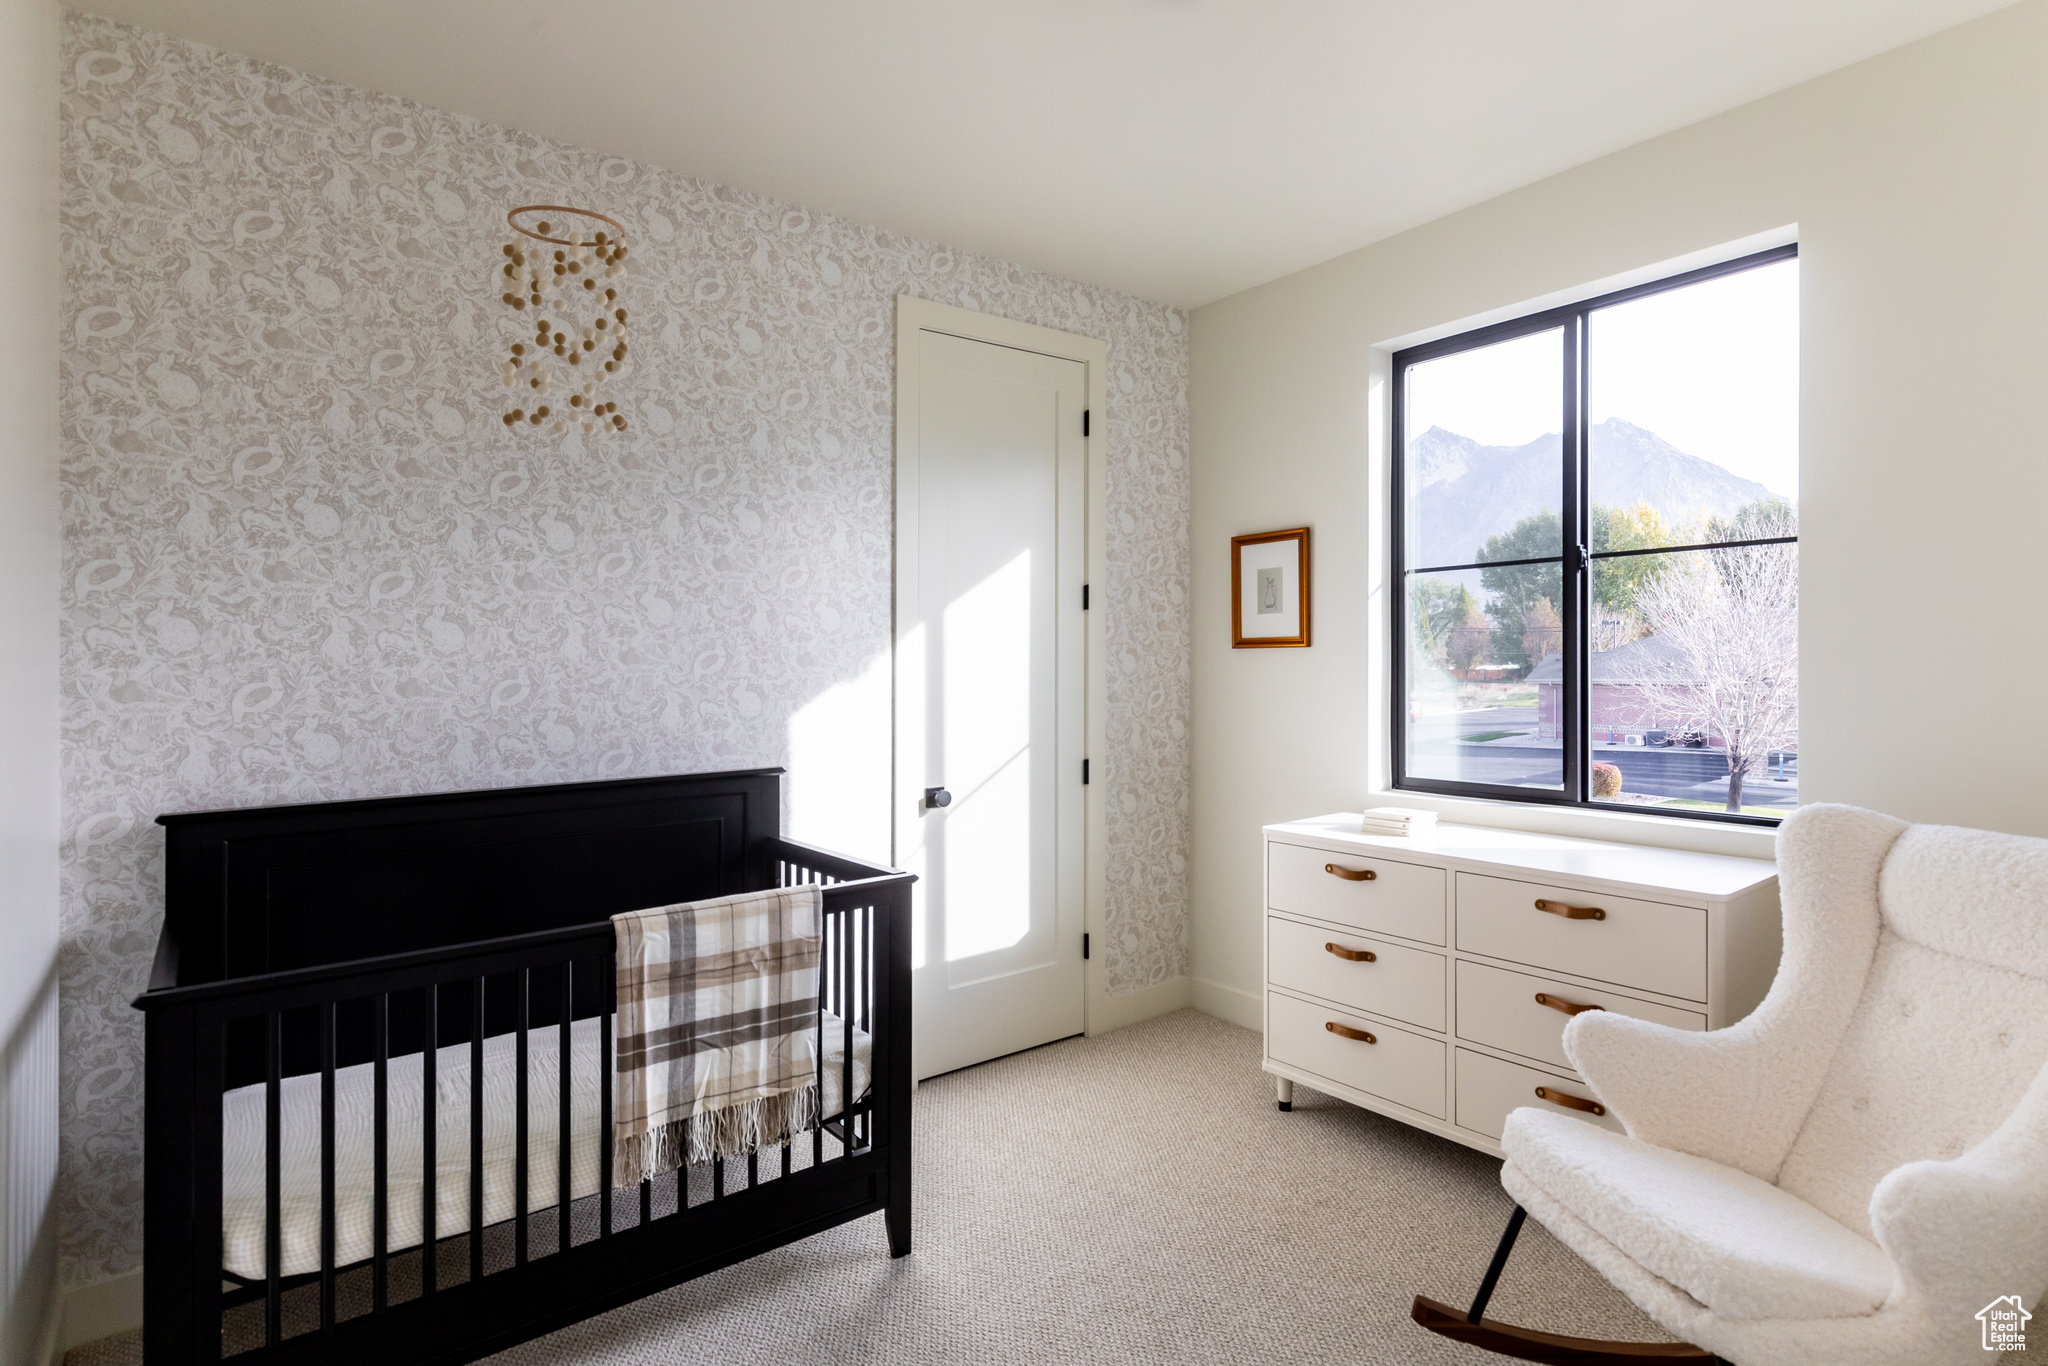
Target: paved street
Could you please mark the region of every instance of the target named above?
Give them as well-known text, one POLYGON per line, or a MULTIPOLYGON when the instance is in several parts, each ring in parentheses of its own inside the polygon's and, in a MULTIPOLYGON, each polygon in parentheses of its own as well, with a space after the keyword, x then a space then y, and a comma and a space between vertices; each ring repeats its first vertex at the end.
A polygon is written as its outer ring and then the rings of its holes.
MULTIPOLYGON (((1479 743, 1422 743, 1410 762, 1417 775, 1517 786, 1554 786, 1562 781, 1561 751, 1554 742, 1543 746, 1528 740, 1479 743)), ((1625 792, 1709 802, 1725 802, 1727 789, 1726 760, 1719 751, 1703 749, 1606 746, 1594 746, 1593 761, 1621 767, 1625 792)), ((1744 784, 1743 805, 1791 808, 1797 804, 1796 765, 1787 782, 1772 781, 1774 771, 1750 774, 1744 784)), ((1534 730, 1528 709, 1503 708, 1459 714, 1459 734, 1468 735, 1503 729, 1534 730), (1493 722, 1467 725, 1467 717, 1495 717, 1519 719, 1519 726, 1493 722)))

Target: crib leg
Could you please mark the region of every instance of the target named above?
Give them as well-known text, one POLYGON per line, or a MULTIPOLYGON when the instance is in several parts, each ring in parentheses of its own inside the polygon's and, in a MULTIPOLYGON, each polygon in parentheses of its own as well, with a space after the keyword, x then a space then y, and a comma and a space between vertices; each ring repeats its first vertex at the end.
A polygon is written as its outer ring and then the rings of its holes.
POLYGON ((912 1250, 911 1227, 911 1202, 908 1182, 894 1188, 884 1213, 891 1258, 898 1258, 908 1255, 912 1250))
POLYGON ((1292 1108, 1294 1085, 1292 1081, 1285 1078, 1275 1078, 1277 1107, 1281 1112, 1289 1112, 1292 1108))

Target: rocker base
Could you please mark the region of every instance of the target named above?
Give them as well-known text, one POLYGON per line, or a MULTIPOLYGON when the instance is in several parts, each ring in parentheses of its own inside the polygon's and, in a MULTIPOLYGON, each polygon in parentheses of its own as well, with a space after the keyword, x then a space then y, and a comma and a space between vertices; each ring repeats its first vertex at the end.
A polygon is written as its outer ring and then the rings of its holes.
POLYGON ((1416 1296, 1410 1313, 1414 1321, 1428 1331, 1511 1358, 1559 1366, 1639 1366, 1646 1362, 1691 1362, 1714 1366, 1722 1360, 1709 1351, 1686 1343, 1645 1343, 1583 1339, 1518 1327, 1482 1317, 1476 1324, 1468 1321, 1466 1314, 1427 1297, 1416 1296))

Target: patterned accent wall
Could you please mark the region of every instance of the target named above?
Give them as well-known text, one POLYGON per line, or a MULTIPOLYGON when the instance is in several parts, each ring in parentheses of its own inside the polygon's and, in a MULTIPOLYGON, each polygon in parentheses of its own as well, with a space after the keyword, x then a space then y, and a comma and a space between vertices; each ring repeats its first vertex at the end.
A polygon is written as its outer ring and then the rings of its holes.
POLYGON ((77 14, 67 17, 63 112, 65 911, 62 963, 64 1276, 77 1284, 140 1262, 142 1029, 129 1001, 144 987, 161 912, 160 812, 787 763, 793 718, 830 691, 841 714, 887 732, 887 690, 863 686, 886 656, 890 623, 893 297, 904 292, 1109 340, 1109 479, 1108 684, 1108 980, 1119 994, 1186 974, 1188 571, 1186 319, 1176 310, 77 14), (633 373, 610 388, 633 423, 622 439, 515 435, 501 426, 497 336, 509 323, 492 279, 507 207, 526 202, 586 203, 632 228, 633 373))

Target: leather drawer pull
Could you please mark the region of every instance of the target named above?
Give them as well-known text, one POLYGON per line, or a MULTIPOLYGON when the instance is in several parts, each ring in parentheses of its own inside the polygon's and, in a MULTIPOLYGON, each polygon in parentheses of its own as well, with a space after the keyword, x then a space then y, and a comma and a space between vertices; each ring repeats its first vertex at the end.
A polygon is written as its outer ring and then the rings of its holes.
POLYGON ((1377 961, 1376 954, 1371 951, 1348 949, 1333 942, 1329 942, 1324 945, 1327 952, 1346 961, 1371 963, 1377 961))
POLYGON ((1533 902, 1537 910, 1572 920, 1603 920, 1607 917, 1604 909, 1593 907, 1577 907, 1558 901, 1538 898, 1533 902))
POLYGON ((1377 875, 1375 871, 1370 869, 1356 870, 1346 868, 1330 863, 1325 865, 1325 872, 1349 881, 1368 881, 1375 880, 1377 875))
POLYGON ((1605 1116, 1607 1112, 1605 1106, 1597 1102, 1572 1095, 1544 1086, 1537 1086, 1534 1093, 1538 1098, 1561 1107, 1577 1110, 1597 1116, 1605 1116))
POLYGON ((1326 1023, 1326 1030, 1342 1037, 1370 1044, 1376 1044, 1376 1036, 1368 1032, 1356 1029, 1332 1021, 1326 1023))
POLYGON ((1575 1016, 1584 1012, 1601 1010, 1604 1008, 1596 1004, 1573 1002, 1539 991, 1535 996, 1535 1002, 1561 1012, 1569 1016, 1575 1016))

